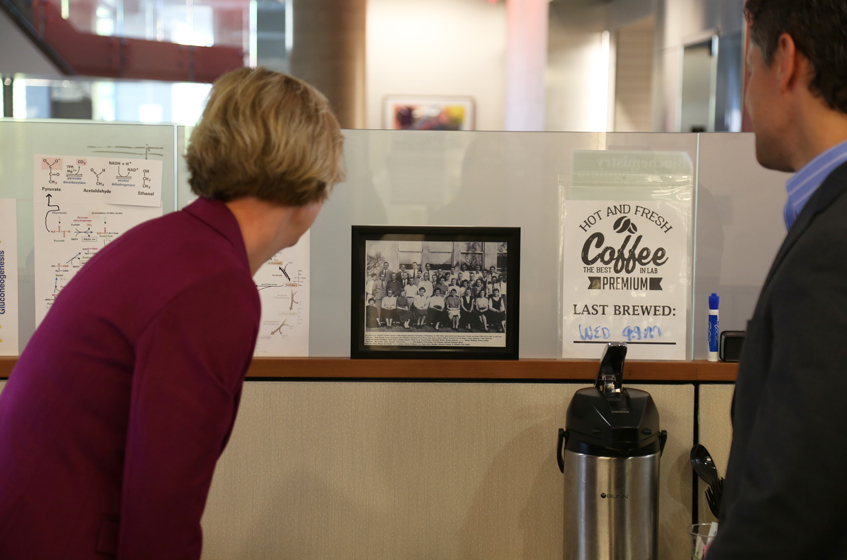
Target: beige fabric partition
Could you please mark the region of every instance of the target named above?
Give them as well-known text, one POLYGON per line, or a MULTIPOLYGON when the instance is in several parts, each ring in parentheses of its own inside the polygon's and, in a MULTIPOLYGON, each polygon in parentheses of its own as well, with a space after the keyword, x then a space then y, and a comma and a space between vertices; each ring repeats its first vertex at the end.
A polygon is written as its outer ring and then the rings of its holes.
MULTIPOLYGON (((370 560, 410 558, 562 559, 563 480, 555 460, 557 429, 564 426, 567 403, 580 384, 303 382, 249 382, 245 385, 241 411, 230 444, 217 468, 203 524, 205 536, 203 560, 366 558, 370 560)), ((686 527, 691 517, 691 477, 687 459, 693 436, 693 385, 651 385, 642 387, 652 393, 670 436, 662 463, 661 489, 660 558, 664 560, 687 557, 686 527)))
MULTIPOLYGON (((732 438, 732 429, 730 413, 735 384, 702 384, 699 389, 699 441, 707 448, 714 460, 720 476, 725 478, 732 438)), ((705 500, 705 483, 698 480, 700 495, 698 502, 699 518, 701 522, 716 521, 705 500)))

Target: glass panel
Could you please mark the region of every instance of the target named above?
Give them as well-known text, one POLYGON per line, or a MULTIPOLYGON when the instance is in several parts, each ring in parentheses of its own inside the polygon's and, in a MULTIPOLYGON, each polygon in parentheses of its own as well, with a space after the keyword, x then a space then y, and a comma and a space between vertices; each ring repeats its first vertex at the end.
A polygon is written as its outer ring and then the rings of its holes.
POLYGON ((233 0, 223 3, 213 0, 49 0, 76 30, 83 33, 200 46, 228 46, 244 48, 249 44, 249 0, 233 0))
POLYGON ((13 117, 18 118, 42 118, 91 119, 97 121, 106 121, 195 124, 201 115, 212 84, 199 83, 116 80, 84 78, 54 79, 32 78, 22 75, 15 75, 13 85, 13 117))

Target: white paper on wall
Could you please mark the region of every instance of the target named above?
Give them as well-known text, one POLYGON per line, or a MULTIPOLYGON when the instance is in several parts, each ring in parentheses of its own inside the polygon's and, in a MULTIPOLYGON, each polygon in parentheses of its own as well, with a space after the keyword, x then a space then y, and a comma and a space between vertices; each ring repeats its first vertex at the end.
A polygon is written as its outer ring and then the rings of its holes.
POLYGON ((0 356, 18 356, 18 288, 17 275, 18 271, 16 203, 16 199, 0 199, 0 356))
POLYGON ((68 156, 35 155, 34 176, 34 221, 36 326, 42 321, 58 294, 82 266, 102 248, 121 234, 144 221, 161 216, 162 161, 68 156))
POLYGON ((628 358, 658 360, 684 360, 688 357, 687 330, 691 285, 690 254, 692 171, 687 154, 623 152, 575 152, 570 198, 565 196, 562 218, 562 357, 596 359, 603 353, 599 345, 622 341, 629 345, 628 358), (585 200, 593 195, 599 200, 585 200))
POLYGON ((683 204, 660 201, 644 202, 568 201, 566 205, 566 220, 563 259, 563 358, 596 357, 597 349, 588 349, 591 345, 623 340, 630 345, 629 358, 685 360, 688 280, 687 232, 683 224, 685 209, 683 204))
POLYGON ((300 239, 297 244, 278 253, 260 268, 254 277, 260 296, 262 308, 260 328, 254 356, 273 357, 307 357, 309 352, 310 233, 308 230, 300 239))

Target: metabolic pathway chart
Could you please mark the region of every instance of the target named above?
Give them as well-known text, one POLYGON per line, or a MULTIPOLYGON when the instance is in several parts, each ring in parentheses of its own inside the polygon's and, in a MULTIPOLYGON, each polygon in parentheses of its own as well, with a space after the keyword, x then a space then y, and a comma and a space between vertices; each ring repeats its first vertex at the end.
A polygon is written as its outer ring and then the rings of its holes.
POLYGON ((261 299, 262 311, 260 330, 254 355, 268 357, 301 357, 308 356, 309 342, 309 314, 310 232, 307 231, 295 246, 281 251, 261 267, 254 278, 261 299))
POLYGON ((116 159, 112 158, 35 155, 33 200, 34 214, 36 324, 40 323, 58 295, 78 270, 100 250, 124 232, 142 222, 162 215, 161 201, 162 161, 116 159))

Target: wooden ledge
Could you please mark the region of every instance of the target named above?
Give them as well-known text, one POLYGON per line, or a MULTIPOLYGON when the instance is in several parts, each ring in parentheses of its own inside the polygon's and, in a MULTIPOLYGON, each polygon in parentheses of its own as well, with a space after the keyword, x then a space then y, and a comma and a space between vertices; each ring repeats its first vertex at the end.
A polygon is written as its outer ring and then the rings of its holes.
MULTIPOLYGON (((466 360, 355 360, 348 358, 255 358, 246 377, 253 379, 320 380, 332 379, 345 380, 428 380, 523 381, 592 380, 596 378, 599 363, 595 361, 571 360, 524 359, 518 361, 466 360)), ((695 361, 625 361, 624 376, 625 381, 693 382, 735 382, 738 363, 695 361)), ((18 358, 0 357, 0 379, 8 378, 18 358)))

